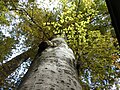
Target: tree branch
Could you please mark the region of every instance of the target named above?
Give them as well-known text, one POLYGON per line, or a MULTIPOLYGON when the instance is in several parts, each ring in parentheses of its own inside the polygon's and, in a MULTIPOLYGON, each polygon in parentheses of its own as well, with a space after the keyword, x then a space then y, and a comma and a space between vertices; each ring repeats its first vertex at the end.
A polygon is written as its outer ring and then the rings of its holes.
POLYGON ((10 74, 16 70, 16 68, 18 68, 21 64, 23 62, 29 58, 31 58, 31 56, 35 56, 36 53, 34 53, 38 51, 33 48, 31 48, 25 52, 23 52, 23 53, 19 55, 7 62, 2 64, 1 66, 0 64, 0 73, 1 71, 0 76, 0 87, 4 82, 4 81, 10 74))

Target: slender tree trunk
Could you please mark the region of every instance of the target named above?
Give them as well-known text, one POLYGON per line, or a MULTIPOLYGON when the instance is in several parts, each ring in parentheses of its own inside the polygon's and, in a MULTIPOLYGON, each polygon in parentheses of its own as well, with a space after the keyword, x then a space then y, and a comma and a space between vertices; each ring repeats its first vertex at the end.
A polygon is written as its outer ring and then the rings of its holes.
POLYGON ((33 62, 28 72, 23 79, 23 80, 20 85, 19 84, 18 90, 82 90, 78 80, 78 76, 75 67, 75 58, 72 50, 69 48, 64 40, 65 39, 60 38, 56 38, 51 41, 57 45, 55 46, 49 47, 43 51, 41 55, 33 62))

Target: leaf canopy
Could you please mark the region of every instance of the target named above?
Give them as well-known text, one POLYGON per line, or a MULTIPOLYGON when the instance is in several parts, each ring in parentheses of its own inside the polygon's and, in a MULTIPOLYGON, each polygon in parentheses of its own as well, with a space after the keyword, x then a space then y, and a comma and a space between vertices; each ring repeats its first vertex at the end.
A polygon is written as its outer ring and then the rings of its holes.
POLYGON ((12 30, 6 30, 10 33, 11 37, 7 37, 3 35, 3 31, 1 31, 1 37, 0 42, 2 43, 0 47, 1 51, 0 52, 1 53, 0 60, 1 61, 5 60, 5 55, 11 55, 10 53, 12 49, 12 47, 22 40, 23 44, 23 46, 27 48, 31 47, 36 46, 42 41, 47 40, 56 35, 58 35, 66 38, 66 42, 67 42, 69 46, 74 52, 76 59, 76 61, 80 63, 79 69, 79 73, 80 83, 81 81, 85 82, 89 87, 96 89, 95 88, 101 89, 106 88, 108 89, 110 85, 113 85, 116 77, 117 79, 119 75, 118 73, 120 72, 116 72, 116 68, 120 69, 118 63, 115 61, 120 57, 118 56, 119 52, 119 46, 117 46, 117 41, 115 36, 113 27, 111 26, 111 22, 109 14, 107 10, 105 2, 102 0, 77 0, 73 1, 61 0, 59 2, 60 8, 53 8, 53 12, 48 9, 44 8, 39 8, 39 4, 34 1, 36 0, 29 0, 27 3, 23 2, 16 2, 12 1, 12 3, 7 2, 9 5, 9 7, 3 5, 6 3, 4 1, 0 1, 1 2, 0 7, 4 8, 0 10, 0 12, 4 12, 5 13, 0 13, 1 14, 0 19, 0 23, 1 25, 5 25, 8 18, 14 21, 17 19, 18 21, 14 24, 8 23, 13 26, 12 30), (11 13, 9 12, 13 12, 10 17, 5 17, 5 14, 11 13), (24 36, 24 40, 20 39, 23 35, 24 36))

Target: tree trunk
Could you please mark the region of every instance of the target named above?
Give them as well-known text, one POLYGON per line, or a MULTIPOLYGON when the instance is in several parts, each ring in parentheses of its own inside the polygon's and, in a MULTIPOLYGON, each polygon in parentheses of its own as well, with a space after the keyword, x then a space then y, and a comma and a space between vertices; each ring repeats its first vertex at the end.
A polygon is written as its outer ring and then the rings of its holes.
POLYGON ((20 85, 19 84, 18 90, 82 90, 78 80, 78 76, 75 67, 75 58, 73 52, 67 45, 63 38, 56 38, 51 41, 53 43, 55 43, 55 46, 50 46, 43 51, 39 57, 35 60, 34 61, 30 67, 30 68, 27 73, 23 79, 23 80, 20 85))

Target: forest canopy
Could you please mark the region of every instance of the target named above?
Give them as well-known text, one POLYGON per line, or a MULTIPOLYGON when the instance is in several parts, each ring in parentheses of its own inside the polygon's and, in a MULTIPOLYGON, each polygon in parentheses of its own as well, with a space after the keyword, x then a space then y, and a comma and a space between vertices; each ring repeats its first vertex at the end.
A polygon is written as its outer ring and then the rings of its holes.
MULTIPOLYGON (((115 80, 119 78, 120 74, 120 66, 118 61, 120 53, 118 44, 114 30, 111 24, 111 19, 104 0, 55 0, 57 1, 51 0, 46 0, 49 2, 47 6, 44 1, 34 0, 27 0, 29 1, 21 0, 0 0, 0 44, 1 42, 0 49, 0 72, 7 77, 1 77, 0 80, 1 85, 8 87, 15 85, 19 82, 16 80, 11 81, 14 74, 10 75, 13 69, 11 69, 6 72, 1 66, 6 66, 5 68, 11 67, 12 68, 16 68, 12 65, 17 65, 17 62, 13 62, 11 58, 14 54, 15 56, 19 55, 15 53, 19 52, 22 53, 27 52, 27 54, 22 56, 21 58, 17 59, 19 63, 23 58, 32 61, 38 48, 38 45, 43 41, 48 40, 57 36, 65 37, 67 43, 74 53, 76 58, 76 62, 80 64, 78 68, 79 74, 80 83, 82 84, 86 83, 87 87, 98 90, 101 89, 110 89, 115 82, 115 80), (14 63, 11 65, 4 63, 8 61, 14 63), (57 4, 54 8, 55 1, 57 4), (10 82, 6 78, 11 79, 10 82), (8 78, 8 72, 10 76, 8 78)), ((19 74, 19 68, 15 73, 19 74)), ((24 67, 28 68, 29 65, 24 67)))

